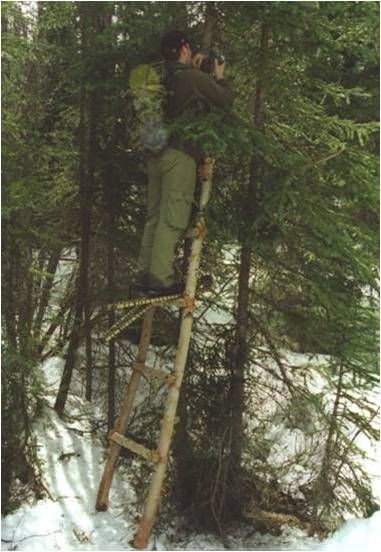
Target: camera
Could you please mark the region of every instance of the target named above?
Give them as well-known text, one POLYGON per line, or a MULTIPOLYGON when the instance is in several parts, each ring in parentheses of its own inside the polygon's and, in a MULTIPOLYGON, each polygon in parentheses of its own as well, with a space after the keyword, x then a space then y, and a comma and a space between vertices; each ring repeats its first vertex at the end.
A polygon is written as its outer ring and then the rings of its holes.
POLYGON ((225 61, 225 56, 215 50, 206 51, 200 48, 201 49, 197 49, 195 53, 200 53, 205 56, 200 66, 200 70, 208 74, 212 74, 214 70, 214 63, 216 59, 218 65, 222 65, 225 61))

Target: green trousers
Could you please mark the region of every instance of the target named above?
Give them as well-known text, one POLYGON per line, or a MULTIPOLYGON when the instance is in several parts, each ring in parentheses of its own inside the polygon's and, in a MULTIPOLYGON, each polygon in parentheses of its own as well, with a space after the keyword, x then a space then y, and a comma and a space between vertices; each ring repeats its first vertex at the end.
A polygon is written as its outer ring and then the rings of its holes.
POLYGON ((138 262, 138 272, 149 274, 151 285, 164 286, 171 286, 175 280, 173 264, 176 243, 189 224, 196 183, 196 163, 193 158, 178 150, 168 147, 162 154, 155 156, 150 156, 147 161, 148 171, 148 191, 147 214, 138 262))

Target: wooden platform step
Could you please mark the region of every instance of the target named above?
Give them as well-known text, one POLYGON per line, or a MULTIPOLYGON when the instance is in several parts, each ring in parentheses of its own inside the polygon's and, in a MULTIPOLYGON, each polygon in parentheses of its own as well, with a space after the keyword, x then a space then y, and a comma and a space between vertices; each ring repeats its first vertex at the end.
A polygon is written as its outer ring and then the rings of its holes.
POLYGON ((158 463, 160 459, 159 453, 155 450, 151 450, 144 446, 122 435, 117 432, 115 432, 110 436, 110 440, 127 449, 141 456, 147 460, 153 463, 158 463))
POLYGON ((170 376, 170 372, 167 372, 159 368, 157 368, 138 362, 133 362, 132 369, 140 373, 147 378, 159 378, 165 380, 170 376))

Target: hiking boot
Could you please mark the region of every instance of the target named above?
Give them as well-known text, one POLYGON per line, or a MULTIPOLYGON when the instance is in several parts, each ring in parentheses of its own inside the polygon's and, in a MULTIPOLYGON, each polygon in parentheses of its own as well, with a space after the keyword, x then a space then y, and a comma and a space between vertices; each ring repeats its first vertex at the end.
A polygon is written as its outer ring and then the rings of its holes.
POLYGON ((101 304, 106 303, 111 303, 125 300, 129 297, 130 291, 130 287, 126 286, 124 287, 113 288, 111 291, 109 288, 105 288, 98 291, 94 297, 94 301, 101 304))
POLYGON ((170 295, 176 295, 183 294, 184 290, 184 284, 181 282, 175 282, 174 284, 165 287, 161 286, 153 286, 143 285, 139 283, 132 284, 130 290, 130 297, 133 298, 144 297, 153 298, 165 296, 170 295))
POLYGON ((163 287, 159 287, 152 286, 146 289, 146 293, 148 297, 159 297, 169 295, 180 295, 184 293, 184 284, 181 282, 175 282, 169 286, 163 287))
POLYGON ((137 274, 135 279, 132 283, 129 290, 129 294, 131 298, 138 297, 142 297, 146 295, 146 290, 148 289, 149 285, 149 275, 146 273, 137 274))

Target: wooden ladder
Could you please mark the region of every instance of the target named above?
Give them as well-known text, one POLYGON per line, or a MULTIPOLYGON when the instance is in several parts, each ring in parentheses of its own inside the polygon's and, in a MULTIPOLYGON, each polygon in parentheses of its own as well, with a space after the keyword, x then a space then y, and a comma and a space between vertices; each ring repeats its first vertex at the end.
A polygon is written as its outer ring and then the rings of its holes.
POLYGON ((165 476, 169 451, 176 419, 176 413, 188 352, 191 335, 197 280, 197 275, 202 247, 206 231, 204 216, 204 209, 209 200, 212 182, 212 172, 213 160, 208 160, 210 167, 203 179, 198 212, 195 225, 192 230, 191 237, 193 238, 184 295, 179 299, 182 310, 180 330, 173 370, 169 375, 164 372, 146 365, 147 352, 150 342, 153 318, 158 305, 152 304, 146 308, 143 320, 137 357, 132 366, 132 374, 126 389, 119 416, 116 422, 115 427, 110 433, 107 457, 97 495, 96 508, 99 512, 108 509, 109 492, 120 451, 123 446, 154 464, 153 472, 143 514, 136 533, 133 544, 136 549, 145 549, 147 545, 157 512, 162 488, 165 476), (125 436, 134 401, 142 375, 153 375, 163 377, 168 387, 168 391, 164 406, 164 414, 161 423, 161 430, 156 450, 151 450, 125 436))

